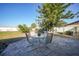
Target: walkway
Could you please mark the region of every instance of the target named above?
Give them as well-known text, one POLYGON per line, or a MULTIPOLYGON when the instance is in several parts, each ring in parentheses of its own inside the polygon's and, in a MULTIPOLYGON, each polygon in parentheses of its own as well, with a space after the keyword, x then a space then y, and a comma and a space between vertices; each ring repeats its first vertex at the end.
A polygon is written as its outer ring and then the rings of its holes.
POLYGON ((47 44, 47 45, 44 44, 45 40, 44 37, 38 38, 39 37, 34 37, 30 38, 30 41, 34 43, 33 45, 27 42, 27 40, 25 39, 22 40, 11 44, 3 51, 1 55, 8 56, 55 56, 59 55, 57 56, 63 55, 61 56, 68 55, 79 55, 79 40, 75 40, 73 39, 67 38, 56 36, 54 36, 54 37, 51 44, 47 44), (39 40, 40 38, 40 42, 39 44, 39 40))

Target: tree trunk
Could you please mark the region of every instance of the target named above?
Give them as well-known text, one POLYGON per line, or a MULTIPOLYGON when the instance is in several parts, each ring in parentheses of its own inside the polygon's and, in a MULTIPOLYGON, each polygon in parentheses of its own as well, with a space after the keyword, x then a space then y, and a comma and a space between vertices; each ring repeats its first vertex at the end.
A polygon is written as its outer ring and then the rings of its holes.
POLYGON ((50 36, 49 43, 51 43, 53 38, 53 33, 49 33, 49 38, 50 36))
POLYGON ((64 25, 63 27, 63 36, 64 34, 64 25))
POLYGON ((53 30, 51 34, 52 36, 52 40, 54 36, 54 27, 53 30))
POLYGON ((77 39, 78 36, 76 35, 78 34, 77 31, 77 27, 75 27, 75 38, 77 39))
POLYGON ((53 34, 54 33, 48 33, 47 31, 46 43, 47 44, 52 42, 53 34))
POLYGON ((27 33, 25 33, 27 40, 28 41, 29 41, 29 37, 28 37, 27 33))

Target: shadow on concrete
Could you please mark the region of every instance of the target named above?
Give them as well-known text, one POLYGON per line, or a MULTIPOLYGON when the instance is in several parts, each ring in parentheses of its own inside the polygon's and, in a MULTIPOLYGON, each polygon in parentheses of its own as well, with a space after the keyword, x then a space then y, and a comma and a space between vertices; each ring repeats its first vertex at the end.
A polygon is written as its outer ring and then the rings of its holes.
POLYGON ((14 38, 2 39, 0 39, 0 53, 5 50, 6 47, 11 43, 13 43, 21 40, 27 38, 25 37, 16 37, 14 38))

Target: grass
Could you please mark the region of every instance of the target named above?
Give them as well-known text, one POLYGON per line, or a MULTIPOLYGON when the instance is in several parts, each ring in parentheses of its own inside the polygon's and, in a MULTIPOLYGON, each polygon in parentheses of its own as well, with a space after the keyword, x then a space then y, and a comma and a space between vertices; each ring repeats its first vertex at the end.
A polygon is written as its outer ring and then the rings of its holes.
POLYGON ((14 32, 0 32, 0 39, 12 38, 17 37, 23 36, 24 34, 18 31, 14 32))
POLYGON ((0 32, 0 54, 3 50, 4 51, 5 48, 11 43, 21 40, 25 38, 24 34, 20 32, 0 32))

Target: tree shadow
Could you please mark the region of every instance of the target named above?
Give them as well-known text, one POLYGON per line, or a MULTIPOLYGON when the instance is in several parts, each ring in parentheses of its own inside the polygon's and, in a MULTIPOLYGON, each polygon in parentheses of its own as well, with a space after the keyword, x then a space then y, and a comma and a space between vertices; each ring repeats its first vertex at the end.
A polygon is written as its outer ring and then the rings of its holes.
POLYGON ((17 37, 13 38, 3 39, 0 39, 0 53, 4 51, 6 49, 4 48, 8 48, 6 47, 11 43, 13 43, 21 40, 27 38, 25 37, 17 37))

